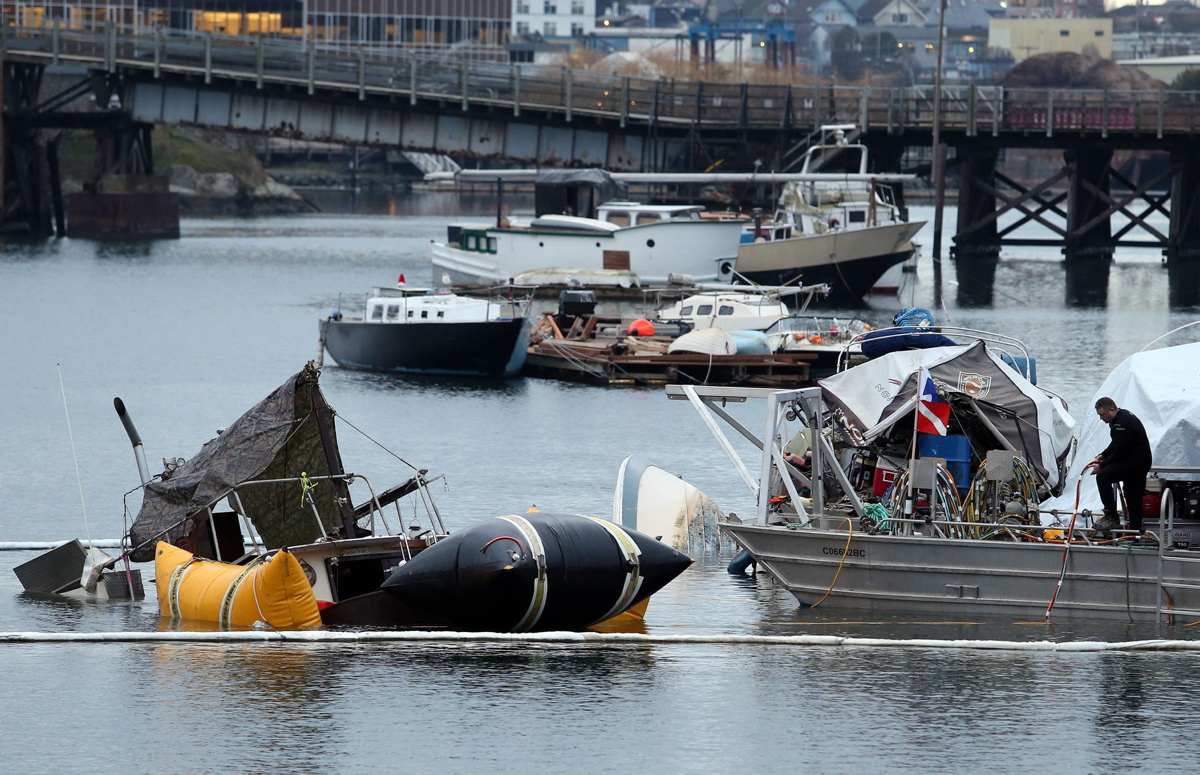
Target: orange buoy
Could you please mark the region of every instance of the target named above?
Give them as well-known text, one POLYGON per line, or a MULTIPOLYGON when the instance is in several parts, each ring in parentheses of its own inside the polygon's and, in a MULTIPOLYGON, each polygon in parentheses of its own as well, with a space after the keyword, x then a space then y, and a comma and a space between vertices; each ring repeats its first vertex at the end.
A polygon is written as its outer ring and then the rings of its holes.
POLYGON ((630 324, 627 334, 633 336, 650 336, 654 335, 655 331, 653 324, 649 321, 645 319, 639 319, 630 324))

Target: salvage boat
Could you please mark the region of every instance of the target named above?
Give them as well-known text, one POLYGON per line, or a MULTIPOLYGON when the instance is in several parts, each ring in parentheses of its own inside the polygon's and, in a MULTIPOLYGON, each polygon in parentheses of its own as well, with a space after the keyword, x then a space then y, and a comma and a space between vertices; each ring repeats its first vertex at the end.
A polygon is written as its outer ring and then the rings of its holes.
POLYGON ((469 297, 442 290, 408 286, 402 274, 396 287, 376 287, 365 301, 361 317, 346 317, 339 309, 320 321, 320 351, 327 351, 342 368, 395 373, 509 377, 517 375, 523 367, 531 325, 529 310, 534 288, 510 285, 490 289, 488 298, 469 297))
POLYGON ((136 433, 131 433, 143 483, 143 504, 125 539, 133 562, 154 560, 163 616, 196 617, 227 627, 260 622, 277 627, 328 625, 526 630, 580 628, 608 619, 642 603, 692 563, 682 552, 621 526, 578 515, 528 515, 499 517, 450 536, 428 486, 440 478, 415 467, 410 480, 381 492, 362 474, 345 472, 337 443, 336 415, 319 388, 320 369, 312 361, 187 460, 167 459, 163 473, 149 477, 136 433), (425 514, 418 518, 416 505, 402 513, 399 500, 416 495, 425 514), (521 610, 521 616, 500 616, 500 610, 521 610), (394 505, 394 523, 386 513, 394 505))
MULTIPOLYGON (((905 610, 945 617, 989 615, 1055 620, 1088 618, 1145 621, 1200 616, 1200 546, 1191 540, 1200 526, 1179 504, 1200 496, 1195 440, 1156 462, 1151 474, 1161 498, 1158 519, 1146 516, 1146 533, 1092 531, 1093 512, 1079 507, 1081 484, 1064 492, 1075 424, 1062 400, 1034 385, 981 343, 893 353, 845 371, 814 388, 775 391, 741 388, 667 387, 669 397, 690 401, 706 420, 757 501, 754 519, 722 518, 721 529, 803 605, 888 613, 905 610), (760 438, 724 411, 725 404, 751 400, 766 403, 766 432, 760 438), (744 461, 718 425, 724 419, 757 449, 744 461)), ((1193 423, 1175 410, 1198 388, 1193 368, 1168 369, 1166 379, 1172 400, 1155 402, 1173 415, 1172 425, 1193 423)), ((1161 357, 1177 363, 1196 363, 1197 351, 1164 353, 1161 357)))

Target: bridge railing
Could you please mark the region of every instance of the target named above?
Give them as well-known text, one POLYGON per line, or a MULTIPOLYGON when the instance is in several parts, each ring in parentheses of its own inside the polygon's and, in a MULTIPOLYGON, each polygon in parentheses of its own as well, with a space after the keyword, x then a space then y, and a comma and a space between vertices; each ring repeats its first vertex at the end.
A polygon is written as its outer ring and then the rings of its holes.
MULTIPOLYGON (((57 23, 21 27, 0 23, 0 48, 5 59, 78 64, 92 69, 183 73, 201 77, 205 83, 226 79, 306 87, 310 94, 320 90, 356 91, 361 100, 372 94, 399 96, 413 103, 433 100, 465 110, 476 107, 555 114, 568 121, 585 116, 619 121, 623 125, 697 125, 716 130, 733 129, 813 128, 825 123, 852 123, 869 130, 904 131, 932 128, 934 99, 932 86, 902 88, 813 85, 736 84, 630 77, 552 67, 498 63, 463 58, 450 50, 437 52, 366 47, 350 50, 279 38, 238 36, 117 26, 70 27, 57 23)), ((942 87, 941 127, 969 134, 1082 132, 1163 134, 1200 131, 1200 101, 1195 93, 1158 91, 1024 89, 959 84, 942 87)))

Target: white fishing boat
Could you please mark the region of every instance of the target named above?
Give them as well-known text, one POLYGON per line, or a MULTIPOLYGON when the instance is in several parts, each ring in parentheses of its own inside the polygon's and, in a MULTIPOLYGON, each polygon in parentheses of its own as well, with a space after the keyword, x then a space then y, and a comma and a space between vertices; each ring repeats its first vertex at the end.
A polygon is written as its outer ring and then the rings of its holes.
POLYGON ((600 169, 546 171, 534 181, 536 210, 532 219, 501 214, 502 204, 498 204, 497 219, 490 224, 451 224, 446 240, 432 245, 433 276, 446 278, 452 284, 489 284, 513 281, 547 285, 570 285, 572 280, 593 287, 632 287, 666 283, 670 273, 687 273, 699 281, 730 282, 739 236, 747 219, 726 214, 711 214, 699 205, 654 205, 627 201, 623 187, 600 169))
POLYGON ((745 229, 739 245, 735 272, 753 282, 765 284, 784 284, 802 278, 805 283, 828 283, 831 287, 830 302, 857 302, 881 283, 882 276, 893 267, 902 266, 915 254, 914 239, 925 221, 904 221, 892 187, 868 171, 868 153, 866 145, 848 142, 845 134, 855 128, 851 125, 822 126, 823 138, 806 151, 799 179, 785 184, 773 219, 766 221, 759 220, 745 229), (815 174, 825 165, 835 164, 844 174, 815 174))
MULTIPOLYGON (((829 288, 822 285, 761 286, 749 285, 717 285, 703 284, 695 287, 694 292, 682 291, 686 295, 677 300, 659 304, 654 313, 654 320, 659 323, 676 324, 688 330, 719 328, 728 331, 743 330, 764 331, 782 319, 804 312, 813 300, 826 294, 829 288)), ((682 292, 677 290, 660 290, 655 293, 661 302, 664 295, 682 292)))
POLYGON ((363 315, 351 318, 338 310, 319 321, 320 345, 343 368, 380 372, 505 377, 517 376, 524 363, 532 323, 528 315, 533 289, 525 286, 503 286, 492 289, 489 298, 466 297, 446 290, 408 286, 402 274, 397 287, 378 287, 365 299, 363 315))
MULTIPOLYGON (((1168 455, 1157 454, 1152 476, 1162 499, 1158 518, 1146 517, 1146 534, 1091 532, 1093 513, 1079 508, 1079 486, 1064 477, 1071 453, 1074 423, 1062 401, 1024 379, 982 343, 893 353, 830 378, 817 388, 778 391, 741 388, 667 387, 669 397, 692 401, 755 496, 758 511, 752 519, 725 518, 720 526, 755 562, 805 605, 888 613, 911 611, 956 618, 988 615, 1043 619, 1150 620, 1200 616, 1200 535, 1200 523, 1179 506, 1200 498, 1194 419, 1195 368, 1177 366, 1165 370, 1169 401, 1155 400, 1164 424, 1184 427, 1168 455), (916 413, 934 396, 949 406, 948 436, 915 433, 916 413), (760 438, 723 408, 727 403, 761 399, 766 405, 766 433, 760 438), (718 425, 722 419, 755 446, 745 461, 718 425), (814 439, 807 464, 796 466, 784 451, 805 454, 805 438, 814 439), (934 388, 917 389, 921 372, 931 376, 934 388), (1058 508, 1038 504, 1052 494, 1060 495, 1058 508)), ((1195 363, 1200 354, 1178 350, 1160 355, 1169 364, 1195 363)))

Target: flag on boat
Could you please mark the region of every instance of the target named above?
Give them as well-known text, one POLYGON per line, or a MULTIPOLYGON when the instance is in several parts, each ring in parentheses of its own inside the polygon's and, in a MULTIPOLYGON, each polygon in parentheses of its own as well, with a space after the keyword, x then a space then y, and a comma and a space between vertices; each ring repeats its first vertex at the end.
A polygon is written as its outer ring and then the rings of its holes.
POLYGON ((917 431, 924 433, 943 436, 947 435, 950 412, 950 406, 939 398, 937 387, 927 370, 923 366, 918 373, 917 431))

